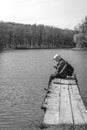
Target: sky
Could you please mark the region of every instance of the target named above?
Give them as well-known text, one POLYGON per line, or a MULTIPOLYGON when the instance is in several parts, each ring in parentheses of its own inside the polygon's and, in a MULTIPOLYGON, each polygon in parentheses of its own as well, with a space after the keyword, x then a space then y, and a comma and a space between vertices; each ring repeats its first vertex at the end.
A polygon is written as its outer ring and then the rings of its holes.
POLYGON ((87 0, 0 0, 0 21, 8 22, 12 22, 28 24, 42 24, 56 27, 63 28, 75 29, 73 28, 84 19, 87 14, 87 0))

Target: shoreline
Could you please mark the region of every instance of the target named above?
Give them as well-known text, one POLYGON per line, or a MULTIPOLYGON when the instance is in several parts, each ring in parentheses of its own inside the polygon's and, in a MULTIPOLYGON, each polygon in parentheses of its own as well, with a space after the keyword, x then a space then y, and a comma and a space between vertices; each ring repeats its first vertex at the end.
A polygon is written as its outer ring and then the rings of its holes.
POLYGON ((42 48, 36 47, 38 48, 5 48, 0 50, 0 51, 11 50, 35 50, 40 49, 38 50, 42 49, 40 50, 45 49, 74 49, 74 47, 56 47, 52 48, 50 47, 44 48, 46 47, 42 48))
POLYGON ((70 49, 76 51, 87 51, 87 48, 83 48, 69 47, 65 47, 61 48, 8 48, 0 50, 0 53, 7 51, 11 51, 20 50, 20 51, 23 50, 47 50, 47 49, 51 50, 54 49, 52 50, 58 49, 63 50, 61 49, 69 50, 70 49))
POLYGON ((87 49, 87 48, 72 48, 73 50, 80 51, 80 50, 83 51, 81 50, 86 51, 87 49))

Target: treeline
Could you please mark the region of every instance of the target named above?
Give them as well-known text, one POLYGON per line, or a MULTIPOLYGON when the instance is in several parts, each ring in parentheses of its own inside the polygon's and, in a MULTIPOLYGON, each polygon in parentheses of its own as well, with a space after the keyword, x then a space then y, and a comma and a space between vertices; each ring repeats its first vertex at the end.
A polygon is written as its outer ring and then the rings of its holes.
POLYGON ((77 47, 83 48, 87 48, 87 16, 85 16, 84 20, 80 21, 82 22, 78 24, 75 28, 76 35, 75 33, 74 37, 74 42, 75 42, 77 47))
POLYGON ((57 48, 70 47, 74 47, 75 45, 73 41, 73 39, 74 31, 66 29, 64 30, 59 28, 47 26, 41 25, 37 25, 35 24, 31 25, 21 24, 6 22, 0 22, 0 49, 6 49, 13 48, 11 49, 20 48, 57 48))

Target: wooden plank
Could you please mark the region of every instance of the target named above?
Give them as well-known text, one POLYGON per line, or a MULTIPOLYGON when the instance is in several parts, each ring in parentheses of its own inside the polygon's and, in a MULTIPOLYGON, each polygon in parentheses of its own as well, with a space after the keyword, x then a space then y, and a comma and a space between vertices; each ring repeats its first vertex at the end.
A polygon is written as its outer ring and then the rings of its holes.
POLYGON ((52 83, 56 82, 60 83, 61 79, 60 78, 56 78, 52 80, 52 83))
POLYGON ((60 85, 56 84, 58 85, 54 84, 51 84, 48 90, 44 100, 41 107, 42 109, 47 108, 49 98, 50 99, 54 97, 49 95, 53 94, 55 94, 59 95, 60 91, 60 85))
POLYGON ((53 83, 53 87, 52 87, 48 90, 48 94, 50 92, 55 93, 59 93, 60 89, 60 84, 54 85, 53 83))
POLYGON ((44 119, 43 123, 46 124, 54 125, 59 124, 59 114, 60 100, 60 87, 58 84, 57 88, 58 87, 57 91, 58 89, 57 94, 55 90, 53 91, 55 91, 54 94, 50 93, 50 96, 45 100, 46 106, 44 107, 48 108, 46 110, 45 116, 44 114, 44 119))
POLYGON ((68 85, 62 85, 61 90, 61 97, 60 110, 60 124, 73 124, 72 115, 71 109, 69 96, 68 89, 68 85))
POLYGON ((67 84, 73 84, 71 85, 75 84, 76 84, 76 83, 75 79, 61 79, 61 83, 65 84, 69 85, 67 84))
POLYGON ((60 85, 57 85, 53 84, 53 88, 50 88, 48 92, 47 93, 48 100, 51 98, 57 98, 58 97, 59 99, 60 89, 60 85))
POLYGON ((57 79, 57 78, 53 80, 52 83, 59 84, 57 83, 62 84, 68 84, 66 85, 71 84, 76 84, 76 80, 74 78, 68 79, 69 78, 65 79, 57 79))
POLYGON ((63 84, 67 84, 65 85, 69 84, 69 80, 63 79, 62 78, 60 82, 63 84))
POLYGON ((78 85, 73 85, 75 86, 70 86, 72 87, 72 91, 75 98, 77 102, 77 105, 82 115, 86 125, 87 123, 87 110, 84 104, 80 95, 79 90, 77 86, 78 85))
MULTIPOLYGON (((69 88, 70 98, 72 109, 73 118, 75 125, 80 125, 85 123, 82 115, 78 107, 78 103, 75 97, 75 94, 73 93, 72 86, 69 85, 69 88)), ((74 89, 74 86, 73 87, 74 89)))
POLYGON ((55 125, 59 124, 59 111, 53 111, 55 110, 51 111, 53 110, 47 110, 45 114, 43 123, 46 124, 55 125))
POLYGON ((49 102, 48 103, 45 107, 50 110, 56 110, 54 111, 59 110, 59 104, 58 100, 52 100, 49 102))
POLYGON ((52 83, 49 88, 50 90, 51 88, 55 90, 56 89, 60 88, 60 84, 56 84, 52 83))
POLYGON ((47 102, 47 106, 46 107, 47 109, 45 114, 43 123, 46 124, 48 124, 55 125, 59 123, 59 97, 55 98, 47 98, 49 99, 45 102, 47 102))
POLYGON ((47 98, 45 100, 43 106, 50 109, 54 108, 55 106, 58 107, 59 107, 59 100, 60 96, 59 98, 59 92, 56 97, 51 95, 47 98))
POLYGON ((49 86, 48 91, 52 91, 50 90, 55 91, 59 89, 60 89, 60 85, 58 84, 56 84, 52 83, 50 87, 49 86), (57 85, 58 85, 58 86, 57 87, 57 85))
POLYGON ((76 84, 76 80, 74 79, 70 80, 72 79, 69 79, 69 84, 74 85, 76 84))

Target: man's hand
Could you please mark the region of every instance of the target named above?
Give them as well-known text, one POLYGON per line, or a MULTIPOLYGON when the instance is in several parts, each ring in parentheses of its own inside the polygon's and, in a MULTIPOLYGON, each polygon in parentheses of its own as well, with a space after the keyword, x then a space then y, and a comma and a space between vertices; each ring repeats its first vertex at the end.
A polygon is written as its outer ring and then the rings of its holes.
POLYGON ((52 66, 56 69, 57 69, 57 66, 52 66))

